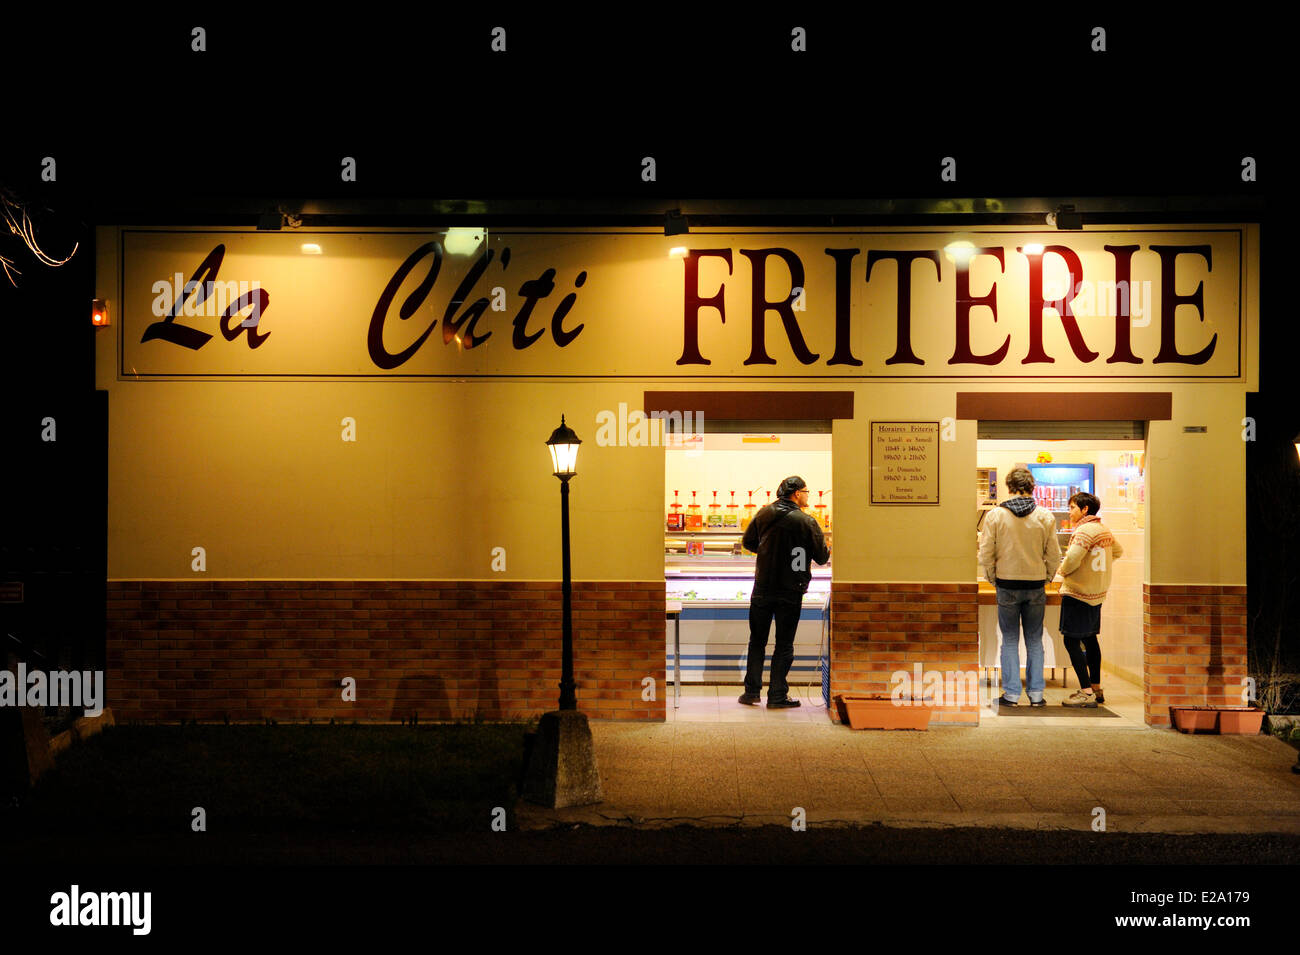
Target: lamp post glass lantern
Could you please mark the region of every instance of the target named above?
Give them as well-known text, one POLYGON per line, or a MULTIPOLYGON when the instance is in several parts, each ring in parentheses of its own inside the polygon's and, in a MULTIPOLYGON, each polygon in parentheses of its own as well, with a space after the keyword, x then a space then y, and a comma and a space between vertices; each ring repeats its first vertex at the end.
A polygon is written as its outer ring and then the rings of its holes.
POLYGON ((578 447, 581 443, 577 436, 564 422, 563 414, 561 426, 554 431, 546 443, 551 456, 554 474, 564 480, 576 474, 576 460, 578 447))
POLYGON ((554 473, 561 481, 562 563, 562 675, 559 710, 577 710, 576 691, 573 675, 572 650, 571 594, 570 536, 569 531, 569 481, 576 473, 576 460, 580 439, 566 424, 562 414, 561 426, 554 431, 546 443, 551 455, 554 473))

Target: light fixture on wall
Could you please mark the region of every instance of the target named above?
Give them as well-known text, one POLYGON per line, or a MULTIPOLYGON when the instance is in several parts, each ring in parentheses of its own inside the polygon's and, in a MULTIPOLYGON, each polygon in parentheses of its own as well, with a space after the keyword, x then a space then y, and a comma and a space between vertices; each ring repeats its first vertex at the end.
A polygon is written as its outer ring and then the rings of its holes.
POLYGON ((276 209, 260 214, 258 218, 257 231, 280 231, 285 228, 298 229, 303 225, 301 217, 284 211, 283 208, 277 207, 276 209))
POLYGON ((107 301, 103 299, 92 299, 92 326, 101 327, 110 325, 110 320, 107 301))
POLYGON ((689 226, 686 217, 682 214, 680 209, 672 209, 665 212, 665 221, 664 232, 665 236, 685 235, 689 233, 689 226))
POLYGON ((1294 437, 1294 442, 1296 449, 1298 458, 1300 458, 1300 432, 1294 437))
POLYGON ((484 241, 486 234, 486 229, 482 228, 458 227, 452 227, 447 230, 444 239, 444 249, 448 255, 472 255, 484 241))
POLYGON ((1063 204, 1054 211, 1046 214, 1046 224, 1060 230, 1082 230, 1082 213, 1076 211, 1074 204, 1063 204))

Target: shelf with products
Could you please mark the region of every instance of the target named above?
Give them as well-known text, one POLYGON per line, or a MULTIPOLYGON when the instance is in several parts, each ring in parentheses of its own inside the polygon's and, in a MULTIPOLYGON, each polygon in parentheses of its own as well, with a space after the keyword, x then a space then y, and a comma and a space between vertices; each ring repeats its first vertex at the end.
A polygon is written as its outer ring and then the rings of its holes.
MULTIPOLYGON (((665 558, 670 561, 675 558, 695 563, 703 559, 718 559, 729 558, 749 562, 751 567, 755 556, 742 548, 743 531, 702 530, 698 531, 670 531, 665 534, 664 542, 665 558)), ((827 547, 831 546, 832 536, 830 532, 823 532, 827 547)))
MULTIPOLYGON (((744 531, 725 529, 706 529, 696 530, 670 530, 665 533, 665 540, 689 538, 724 538, 739 539, 743 538, 744 531)), ((832 535, 832 531, 823 531, 823 537, 829 539, 832 535)))
MULTIPOLYGON (((684 607, 748 606, 753 585, 756 555, 741 550, 740 542, 744 532, 734 529, 705 529, 691 531, 668 531, 665 535, 665 576, 668 600, 682 602, 684 607), (700 548, 696 553, 687 552, 687 544, 700 548)), ((811 568, 811 583, 803 601, 806 606, 822 606, 829 596, 831 567, 814 564, 811 568)))
POLYGON ((665 555, 665 573, 686 572, 695 572, 697 568, 715 568, 739 575, 754 576, 754 558, 748 555, 711 553, 706 555, 665 555))
MULTIPOLYGON (((684 607, 697 606, 749 605, 753 585, 753 575, 729 574, 724 571, 704 570, 675 574, 670 570, 666 575, 667 600, 682 602, 684 607)), ((829 569, 821 573, 815 571, 803 599, 805 605, 821 606, 829 597, 831 583, 829 569)))
MULTIPOLYGON (((678 557, 668 557, 665 567, 665 577, 716 577, 720 579, 731 579, 744 577, 753 578, 755 558, 750 554, 732 558, 725 555, 710 555, 703 557, 694 557, 689 559, 678 557)), ((814 579, 824 578, 829 579, 831 575, 831 568, 829 564, 823 566, 814 564, 810 572, 814 579)))
MULTIPOLYGON (((755 517, 756 512, 772 503, 770 490, 764 503, 755 503, 753 496, 755 491, 746 492, 749 499, 743 504, 739 503, 736 491, 711 490, 705 493, 695 489, 689 491, 688 503, 682 503, 683 490, 674 487, 671 501, 666 505, 665 523, 668 533, 694 532, 713 533, 743 533, 755 517)), ((817 490, 817 502, 803 509, 825 533, 829 531, 832 519, 831 506, 827 497, 829 490, 817 490)))
POLYGON ((724 535, 695 532, 682 532, 664 537, 665 559, 679 558, 695 561, 706 558, 711 559, 729 557, 748 558, 752 565, 753 556, 744 553, 739 534, 724 535))

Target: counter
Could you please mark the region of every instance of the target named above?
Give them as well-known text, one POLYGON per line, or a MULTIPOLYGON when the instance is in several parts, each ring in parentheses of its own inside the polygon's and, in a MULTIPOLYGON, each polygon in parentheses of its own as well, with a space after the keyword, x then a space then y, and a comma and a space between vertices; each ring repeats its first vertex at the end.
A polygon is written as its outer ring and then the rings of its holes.
MULTIPOLYGON (((1001 636, 998 622, 996 588, 986 580, 980 578, 978 585, 980 666, 985 669, 1000 668, 1001 636)), ((1046 584, 1047 600, 1043 628, 1044 668, 1049 671, 1058 668, 1069 668, 1070 662, 1059 629, 1061 596, 1059 592, 1061 583, 1059 578, 1046 584)), ((1026 659, 1022 633, 1019 641, 1022 667, 1026 659)))
MULTIPOLYGON (((996 586, 981 578, 978 583, 978 602, 980 606, 996 606, 996 586)), ((1059 590, 1062 582, 1057 579, 1048 583, 1045 588, 1047 595, 1047 602, 1049 606, 1059 606, 1061 601, 1059 590)))
MULTIPOLYGON (((728 530, 672 531, 665 536, 665 576, 667 601, 680 603, 680 661, 682 682, 742 684, 746 665, 749 637, 749 606, 754 580, 754 556, 739 551, 740 531, 728 530), (685 555, 682 544, 697 539, 704 544, 704 554, 685 555)), ((821 646, 823 613, 830 596, 831 567, 814 565, 795 637, 795 657, 787 679, 793 684, 810 684, 820 682, 819 658, 821 646)), ((674 625, 670 621, 666 628, 666 661, 669 674, 674 672, 674 625)), ((768 643, 768 659, 774 646, 774 629, 768 643)))

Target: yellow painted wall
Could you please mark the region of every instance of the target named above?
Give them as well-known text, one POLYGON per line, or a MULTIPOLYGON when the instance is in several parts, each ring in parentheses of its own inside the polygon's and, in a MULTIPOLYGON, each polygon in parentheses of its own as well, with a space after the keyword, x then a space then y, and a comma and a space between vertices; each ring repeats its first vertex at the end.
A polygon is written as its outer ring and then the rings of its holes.
MULTIPOLYGON (((204 546, 210 577, 489 578, 492 547, 506 547, 509 579, 554 579, 559 573, 558 487, 543 443, 563 412, 584 441, 572 490, 574 576, 583 579, 654 579, 662 571, 663 447, 600 447, 596 442, 596 415, 644 391, 646 384, 333 382, 112 382, 110 388, 109 571, 112 578, 188 578, 191 548, 204 546), (342 441, 343 418, 355 418, 357 441, 342 441)), ((970 580, 976 422, 958 421, 955 441, 940 444, 940 505, 868 507, 869 420, 941 420, 955 410, 955 385, 856 388, 857 417, 835 423, 832 438, 837 580, 970 580)), ((1175 386, 1173 422, 1152 422, 1148 444, 1149 582, 1245 583, 1244 444, 1240 436, 1245 394, 1230 386, 1175 386), (1183 434, 1183 424, 1206 424, 1208 434, 1183 434)))
MULTIPOLYGON (((116 378, 116 328, 97 332, 97 386, 109 390, 109 578, 192 579, 191 548, 203 546, 210 578, 364 578, 557 579, 560 575, 559 489, 543 443, 564 412, 584 442, 572 488, 573 572, 577 580, 661 579, 665 461, 662 447, 599 447, 596 415, 619 406, 641 407, 643 390, 748 388, 855 391, 855 418, 834 423, 835 579, 843 581, 969 581, 973 579, 971 483, 976 462, 976 422, 957 422, 954 442, 941 442, 939 506, 867 506, 870 420, 938 421, 954 414, 957 391, 1060 391, 1172 391, 1175 420, 1152 423, 1148 446, 1148 576, 1149 582, 1245 584, 1245 458, 1240 426, 1257 356, 1258 315, 1251 307, 1246 328, 1249 379, 1225 384, 1092 382, 1066 386, 1053 382, 708 382, 673 379, 586 382, 350 380, 143 381, 116 378), (506 548, 506 573, 491 571, 493 547, 506 548), (356 443, 341 441, 343 417, 356 419, 356 443), (1183 434, 1191 424, 1207 425, 1207 435, 1183 434)), ((112 300, 117 294, 117 251, 111 230, 103 230, 98 244, 97 295, 112 300)), ((1257 249, 1246 249, 1254 277, 1257 249)))
POLYGON ((1246 585, 1245 443, 1242 438, 1246 396, 1240 387, 1226 384, 1175 388, 1173 421, 1152 422, 1147 442, 1149 530, 1147 538, 1148 583, 1246 585), (1184 434, 1183 426, 1207 426, 1206 434, 1184 434))
POLYGON ((286 382, 119 382, 110 395, 109 575, 114 578, 187 578, 194 545, 207 548, 207 575, 219 578, 359 578, 554 579, 560 576, 560 494, 544 443, 564 412, 584 442, 571 492, 574 576, 581 579, 650 579, 662 574, 662 448, 598 447, 593 438, 596 412, 628 394, 621 385, 286 382), (507 573, 493 574, 491 550, 505 547, 507 573), (343 417, 356 419, 356 442, 341 440, 343 417))
POLYGON ((975 469, 975 423, 956 422, 956 442, 939 441, 940 492, 938 505, 869 505, 870 421, 939 421, 954 414, 956 386, 946 383, 901 386, 896 384, 864 385, 855 389, 855 419, 835 422, 833 434, 833 469, 837 498, 834 579, 844 581, 973 581, 967 531, 972 519, 967 493, 962 493, 975 469))

